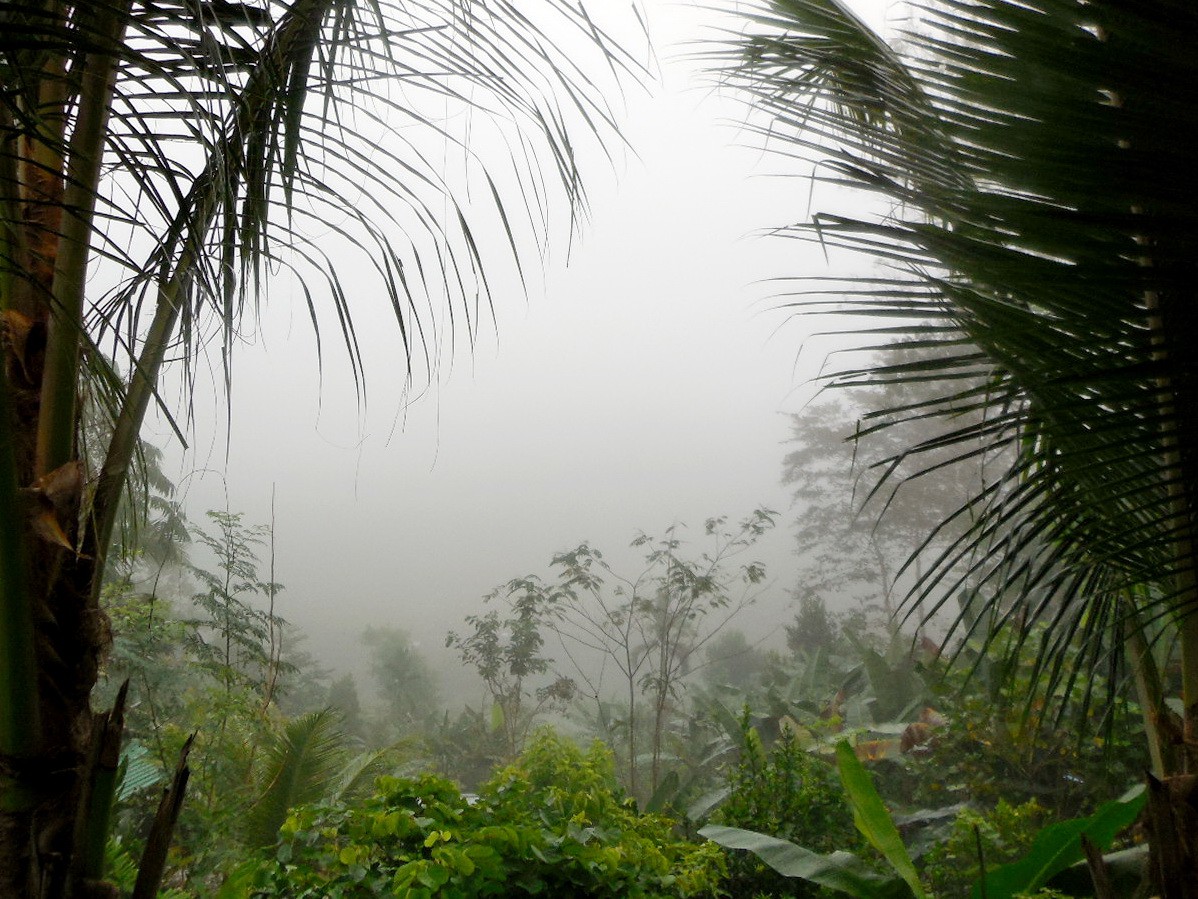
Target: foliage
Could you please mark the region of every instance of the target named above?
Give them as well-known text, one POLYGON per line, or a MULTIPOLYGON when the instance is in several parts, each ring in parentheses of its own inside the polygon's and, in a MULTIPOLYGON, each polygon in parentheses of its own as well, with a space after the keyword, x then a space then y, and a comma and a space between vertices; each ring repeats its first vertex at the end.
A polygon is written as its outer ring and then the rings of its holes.
POLYGON ((921 876, 933 895, 940 897, 965 897, 982 872, 982 860, 988 870, 1015 860, 1030 851, 1034 836, 1047 821, 1047 811, 1033 799, 1016 806, 1000 798, 992 810, 981 812, 966 808, 957 815, 948 834, 929 849, 920 860, 921 876), (982 855, 979 859, 979 843, 982 855))
POLYGON ((353 674, 347 672, 332 680, 325 696, 325 707, 335 710, 341 717, 345 731, 349 734, 365 742, 367 735, 367 729, 363 714, 356 683, 353 674))
POLYGON ((1092 672, 1086 683, 1075 683, 1067 695, 1062 687, 1052 699, 1036 698, 1029 706, 1028 697, 1035 696, 1033 680, 1037 661, 1029 651, 1014 657, 1001 645, 985 651, 971 643, 961 649, 953 666, 938 665, 936 705, 940 719, 912 761, 913 775, 918 784, 918 801, 941 805, 964 800, 983 808, 993 807, 1000 799, 1018 805, 1034 799, 1053 818, 1062 819, 1091 811, 1097 804, 1120 793, 1142 776, 1148 762, 1134 707, 1122 700, 1104 709, 1085 702, 1093 689, 1118 695, 1124 691, 1107 687, 1101 672, 1092 672))
POLYGON ((972 465, 1005 447, 1009 460, 983 471, 969 497, 928 536, 949 535, 949 547, 915 575, 911 614, 930 616, 961 587, 977 588, 991 615, 958 618, 958 626, 1007 630, 1012 653, 1040 623, 1036 673, 1043 696, 1054 699, 1058 683, 1113 666, 1147 618, 1164 622, 1181 647, 1184 721, 1176 728, 1161 690, 1143 670, 1145 721, 1160 774, 1192 770, 1185 747, 1198 731, 1198 633, 1195 524, 1198 505, 1198 430, 1192 302, 1198 220, 1191 141, 1198 119, 1187 85, 1194 82, 1198 12, 1176 2, 948 0, 927 5, 905 43, 889 46, 842 6, 827 0, 754 3, 728 69, 765 117, 760 132, 785 153, 810 151, 830 180, 872 191, 882 200, 879 216, 822 214, 785 232, 880 256, 892 269, 856 279, 848 291, 813 290, 795 301, 805 312, 855 312, 875 323, 867 342, 905 333, 928 353, 914 364, 899 358, 847 367, 831 380, 844 384, 937 384, 934 398, 909 393, 867 418, 866 431, 941 419, 949 430, 920 437, 883 461, 876 493, 886 497, 903 484, 902 464, 936 468, 943 454, 972 465))
POLYGON ((216 530, 196 529, 197 542, 212 553, 216 561, 216 570, 190 564, 189 570, 203 588, 192 596, 192 602, 200 616, 188 621, 190 649, 199 664, 230 693, 235 686, 250 687, 261 686, 264 694, 277 677, 277 668, 282 664, 280 655, 283 620, 274 614, 274 597, 282 588, 281 584, 259 580, 257 548, 266 544, 271 532, 266 526, 244 526, 241 513, 209 511, 207 515, 216 530))
POLYGON ((715 636, 704 649, 702 664, 696 666, 702 680, 709 685, 720 685, 743 689, 748 688, 759 681, 766 665, 766 654, 759 645, 751 644, 740 629, 729 629, 715 636))
MULTIPOLYGON (((791 731, 785 729, 768 750, 751 724, 746 710, 740 719, 740 757, 727 773, 728 795, 711 819, 715 823, 764 833, 779 839, 797 843, 819 853, 852 849, 859 843, 845 794, 829 764, 805 751, 791 731)), ((729 888, 733 895, 747 896, 768 893, 775 895, 815 895, 803 882, 788 882, 757 860, 736 856, 729 859, 729 888)))
POLYGON ((446 646, 457 650, 463 662, 475 668, 486 687, 491 703, 492 729, 500 732, 504 740, 503 759, 511 759, 519 752, 539 713, 548 707, 565 704, 573 697, 573 683, 561 676, 549 684, 535 688, 525 683, 550 670, 552 660, 542 655, 546 610, 537 591, 528 584, 519 589, 513 585, 502 598, 499 590, 488 594, 486 601, 504 601, 509 611, 502 617, 495 609, 483 615, 467 616, 466 622, 473 630, 462 635, 452 631, 447 635, 446 646))
POLYGON ((345 764, 349 755, 349 737, 339 728, 340 720, 330 709, 294 718, 266 744, 259 778, 265 787, 249 810, 243 824, 244 841, 249 848, 271 845, 289 810, 294 806, 318 800, 324 795, 332 778, 345 764))
POLYGON ((863 899, 925 899, 926 894, 892 817, 882 802, 868 773, 847 741, 840 741, 835 748, 836 763, 845 795, 852 809, 853 823, 857 830, 891 867, 894 875, 879 875, 858 856, 841 851, 823 854, 771 835, 742 829, 711 826, 703 828, 699 833, 730 848, 748 850, 783 876, 863 899))
POLYGON ((799 609, 793 621, 785 626, 787 646, 793 653, 814 652, 829 647, 837 640, 838 632, 835 620, 829 615, 824 599, 814 594, 802 594, 799 598, 799 609))
MULTIPOLYGON (((800 880, 815 888, 846 894, 861 899, 910 899, 910 890, 901 879, 880 874, 858 856, 843 850, 821 855, 793 843, 753 831, 717 825, 708 825, 700 830, 700 834, 726 848, 749 851, 783 877, 800 880)), ((758 898, 770 895, 757 893, 758 898)))
POLYGON ((406 633, 399 629, 387 627, 371 627, 366 630, 362 639, 369 652, 372 673, 387 712, 386 728, 391 738, 424 728, 435 714, 438 706, 438 688, 434 672, 406 633))
POLYGON ((925 899, 925 893, 919 880, 913 863, 890 813, 879 795, 869 774, 859 760, 855 749, 845 740, 835 746, 837 769, 853 812, 854 825, 910 888, 915 899, 925 899))
POLYGON ((256 897, 317 895, 328 897, 403 895, 413 897, 511 895, 553 895, 619 897, 716 896, 722 869, 720 854, 714 846, 693 844, 673 838, 669 819, 639 814, 616 790, 610 753, 596 745, 587 753, 547 731, 540 731, 516 763, 495 775, 474 801, 466 800, 450 782, 429 774, 416 779, 381 778, 375 796, 356 806, 316 805, 294 811, 282 829, 284 840, 273 859, 260 861, 248 894, 256 897))
POLYGON ((1083 835, 1100 851, 1108 850, 1117 835, 1135 821, 1146 804, 1147 794, 1141 785, 1120 798, 1103 804, 1090 816, 1056 823, 1043 828, 1035 835, 1030 850, 1021 858, 997 868, 988 869, 983 883, 976 883, 971 894, 972 899, 1014 899, 1017 895, 1031 892, 1047 885, 1050 878, 1085 857, 1081 841, 1083 835))
POLYGON ((499 716, 466 706, 456 716, 444 711, 442 718, 425 736, 429 749, 433 769, 458 784, 462 789, 470 791, 476 790, 489 779, 497 768, 512 758, 509 752, 509 740, 499 716))
MULTIPOLYGON (((792 488, 796 515, 794 524, 798 558, 796 592, 800 598, 834 599, 841 608, 853 600, 892 618, 912 578, 901 576, 920 566, 911 559, 918 554, 923 564, 931 564, 962 528, 953 517, 987 467, 998 464, 1000 455, 979 459, 976 465, 953 464, 955 451, 946 446, 913 459, 903 456, 909 445, 935 442, 976 416, 963 410, 956 417, 942 421, 914 418, 873 433, 865 420, 873 410, 911 404, 936 397, 943 388, 935 381, 896 384, 884 383, 855 384, 852 390, 825 393, 792 418, 792 431, 783 465, 783 481, 792 488), (873 491, 880 471, 901 489, 873 491)), ((930 351, 917 342, 899 341, 886 348, 884 361, 895 366, 925 364, 930 351)), ((808 624, 818 627, 817 617, 808 624)))
MULTIPOLYGON (((534 654, 539 652, 547 630, 557 637, 568 662, 558 668, 558 684, 567 683, 594 707, 594 719, 616 725, 622 733, 621 760, 628 792, 642 801, 655 794, 666 772, 670 728, 680 709, 682 688, 698 665, 699 654, 755 596, 754 590, 766 575, 759 561, 732 565, 774 526, 775 512, 759 508, 733 527, 724 516, 706 520, 704 530, 711 549, 693 556, 684 551, 683 525, 673 525, 660 539, 641 533, 631 545, 644 550, 644 565, 638 576, 626 577, 613 570, 599 550, 586 543, 552 558, 556 576, 548 583, 535 575, 511 580, 488 598, 503 598, 536 627, 534 654), (640 744, 641 732, 647 730, 649 750, 646 754, 640 744), (643 777, 644 755, 648 755, 649 777, 643 777), (605 679, 613 668, 616 673, 614 685, 605 679), (612 709, 620 710, 613 722, 612 709)), ((540 670, 548 669, 550 660, 535 654, 540 670)))

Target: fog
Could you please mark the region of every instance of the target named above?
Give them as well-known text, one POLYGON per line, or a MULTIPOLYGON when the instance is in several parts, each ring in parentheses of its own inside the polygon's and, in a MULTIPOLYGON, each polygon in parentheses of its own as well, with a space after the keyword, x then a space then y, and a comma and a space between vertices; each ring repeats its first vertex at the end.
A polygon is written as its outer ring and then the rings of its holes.
MULTIPOLYGON (((445 633, 481 607, 483 594, 513 577, 545 571, 552 555, 588 539, 618 566, 635 559, 627 545, 642 530, 652 534, 683 521, 700 542, 704 518, 724 514, 735 520, 761 505, 779 511, 779 525, 755 554, 768 568, 767 587, 740 626, 754 639, 770 639, 790 615, 796 561, 790 493, 779 481, 791 416, 807 403, 829 344, 812 337, 828 323, 797 320, 783 308, 771 278, 828 271, 820 248, 760 236, 764 229, 806 217, 814 196, 811 184, 799 166, 763 154, 735 125, 741 106, 704 82, 678 42, 704 36, 702 15, 689 6, 651 3, 646 20, 656 46, 660 77, 643 92, 629 91, 621 127, 632 151, 589 165, 591 210, 573 242, 564 232, 526 296, 511 273, 494 288, 495 322, 483 321, 474 349, 461 335, 430 383, 405 388, 397 333, 386 315, 357 322, 367 360, 365 404, 358 402, 349 366, 328 334, 321 368, 307 313, 286 284, 273 290, 260 324, 237 349, 227 410, 217 364, 201 383, 188 449, 170 448, 170 469, 194 521, 208 509, 231 509, 253 523, 269 523, 274 493, 275 577, 286 586, 278 611, 308 635, 307 648, 330 668, 361 671, 361 631, 372 623, 404 628, 446 671, 456 664, 443 648, 445 633)), ((168 446, 171 432, 158 420, 146 436, 168 446)), ((875 3, 864 11, 877 24, 883 7, 875 3)))

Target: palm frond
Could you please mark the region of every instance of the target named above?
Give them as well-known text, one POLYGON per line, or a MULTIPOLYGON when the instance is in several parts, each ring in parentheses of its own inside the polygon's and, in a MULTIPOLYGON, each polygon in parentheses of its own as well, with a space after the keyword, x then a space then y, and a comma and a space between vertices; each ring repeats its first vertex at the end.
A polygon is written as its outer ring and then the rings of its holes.
POLYGON ((340 717, 329 708, 305 714, 289 721, 268 752, 264 763, 261 794, 246 814, 245 837, 247 845, 255 848, 272 844, 290 809, 301 804, 314 801, 324 796, 349 757, 351 740, 340 728, 340 717))
MULTIPOLYGON (((917 614, 930 614, 960 587, 982 588, 1001 622, 1047 626, 1047 650, 1074 636, 1086 646, 1079 663, 1093 666, 1117 653, 1122 625, 1117 598, 1134 586, 1146 587, 1161 612, 1193 619, 1194 541, 1198 495, 1198 412, 1192 346, 1196 330, 1191 296, 1198 268, 1198 176, 1191 162, 1198 118, 1191 88, 1198 76, 1191 45, 1198 32, 1198 10, 1181 2, 942 0, 923 6, 899 53, 871 34, 836 0, 781 0, 756 6, 733 51, 720 60, 729 83, 747 91, 764 116, 755 127, 783 152, 815 158, 828 181, 855 186, 880 198, 886 209, 879 216, 823 215, 786 233, 880 256, 892 271, 855 280, 840 301, 816 295, 794 297, 804 311, 858 314, 878 323, 873 332, 914 331, 931 345, 965 338, 984 353, 984 362, 941 353, 919 371, 885 366, 841 372, 839 383, 957 378, 975 366, 962 388, 933 402, 880 411, 873 426, 930 414, 954 415, 962 404, 987 413, 950 435, 909 448, 912 457, 954 444, 962 461, 977 460, 1001 443, 1019 450, 1013 465, 989 478, 957 515, 969 525, 920 577, 910 599, 917 614)), ((1068 675, 1049 670, 1050 689, 1068 675)))
POLYGON ((105 531, 143 413, 168 355, 184 363, 183 383, 193 384, 192 367, 214 340, 226 383, 246 315, 255 315, 269 272, 285 270, 303 298, 314 329, 338 331, 360 390, 364 388, 357 322, 374 307, 388 311, 395 323, 406 378, 427 377, 463 333, 471 345, 494 312, 486 269, 513 265, 523 279, 524 246, 543 254, 549 237, 561 223, 549 210, 566 209, 570 223, 587 208, 580 168, 581 144, 618 135, 606 91, 612 80, 641 70, 577 3, 561 1, 532 7, 447 0, 368 2, 256 0, 235 4, 185 0, 140 4, 101 0, 78 14, 36 2, 7 5, 0 50, 0 271, 9 287, 1 304, 48 304, 38 260, 53 256, 29 244, 28 237, 56 242, 63 185, 96 203, 91 245, 100 260, 80 321, 64 316, 58 333, 72 332, 114 359, 132 383, 98 493, 97 531, 105 531), (77 98, 86 51, 116 64, 104 136, 104 171, 96 184, 60 175, 74 135, 69 101, 62 116, 43 116, 46 96, 77 98), (119 21, 120 40, 90 24, 106 17, 119 21), (503 234, 497 245, 480 234, 503 234))

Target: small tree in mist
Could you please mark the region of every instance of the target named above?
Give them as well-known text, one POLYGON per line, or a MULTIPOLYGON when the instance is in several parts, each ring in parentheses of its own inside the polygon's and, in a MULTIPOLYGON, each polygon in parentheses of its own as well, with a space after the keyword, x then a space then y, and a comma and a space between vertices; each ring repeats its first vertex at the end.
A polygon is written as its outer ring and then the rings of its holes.
POLYGON ((470 631, 448 633, 446 646, 456 649, 463 662, 477 671, 485 686, 491 705, 491 730, 503 732, 505 758, 513 758, 518 754, 539 714, 547 708, 556 705, 563 706, 573 697, 574 685, 569 678, 557 678, 551 684, 535 687, 529 682, 550 671, 553 660, 542 655, 547 610, 538 588, 530 578, 511 582, 506 592, 495 590, 484 600, 507 603, 507 615, 494 610, 483 615, 465 618, 470 631))
POLYGON ((799 599, 799 609, 792 623, 785 626, 787 646, 793 652, 815 652, 822 648, 831 646, 837 639, 838 631, 835 621, 828 612, 824 600, 818 596, 805 595, 799 599))
POLYGON ((361 637, 370 655, 370 665, 386 714, 385 730, 397 731, 399 735, 424 727, 436 713, 439 701, 439 692, 434 671, 405 631, 390 627, 369 627, 361 637))
MULTIPOLYGON (((685 682, 700 667, 704 648, 756 596, 751 590, 763 580, 766 570, 758 561, 733 564, 773 527, 776 513, 760 508, 732 528, 725 517, 711 518, 704 525, 711 549, 693 556, 687 554, 682 525, 671 526, 660 539, 641 533, 630 545, 644 550, 642 569, 631 577, 616 573, 599 550, 586 543, 554 557, 551 564, 557 575, 551 582, 532 576, 512 580, 488 598, 512 600, 531 620, 557 638, 565 662, 558 664, 559 676, 569 673, 569 681, 596 706, 599 720, 609 720, 608 707, 613 698, 621 709, 625 774, 630 794, 639 795, 655 791, 662 777, 667 729, 685 682), (647 730, 650 770, 645 783, 639 728, 647 730)), ((537 654, 538 673, 549 670, 550 660, 537 654)), ((536 647, 539 652, 543 633, 538 630, 536 647)))

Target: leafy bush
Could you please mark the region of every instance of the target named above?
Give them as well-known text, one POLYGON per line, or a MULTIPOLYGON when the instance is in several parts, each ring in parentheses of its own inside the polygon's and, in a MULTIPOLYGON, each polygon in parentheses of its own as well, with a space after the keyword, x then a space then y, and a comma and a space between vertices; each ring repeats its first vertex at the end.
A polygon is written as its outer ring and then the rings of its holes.
POLYGON ((453 783, 432 774, 413 779, 380 777, 373 797, 351 807, 330 804, 305 806, 293 812, 280 830, 282 841, 271 860, 260 863, 242 894, 257 897, 360 897, 390 895, 420 899, 520 895, 599 897, 689 897, 716 896, 724 870, 721 852, 713 844, 696 844, 674 838, 669 818, 641 814, 616 791, 611 753, 598 742, 587 752, 547 731, 541 731, 515 763, 501 771, 474 796, 463 796, 453 783))
POLYGON ((1048 811, 1034 800, 1015 806, 1001 798, 992 811, 984 813, 964 808, 956 818, 947 839, 930 849, 922 859, 922 878, 934 895, 945 897, 967 896, 972 885, 981 875, 978 847, 979 840, 987 871, 1022 857, 1030 848, 1037 832, 1048 820, 1048 811))
POLYGON ((1074 683, 1071 692, 1049 698, 1037 695, 1033 677, 1037 658, 1028 651, 1014 664, 983 655, 979 660, 969 646, 961 659, 946 672, 937 706, 945 721, 928 743, 927 752, 914 761, 912 774, 920 786, 912 802, 933 806, 964 800, 975 806, 994 807, 1000 798, 1017 805, 1033 799, 1049 812, 1048 819, 1063 819, 1086 813, 1138 781, 1149 764, 1141 736, 1138 710, 1116 693, 1116 702, 1107 709, 1096 701, 1107 692, 1107 681, 1096 671, 1084 683, 1074 683), (1058 720, 1053 711, 1064 708, 1064 717, 1058 720))
MULTIPOLYGON (((861 844, 843 788, 831 766, 804 750, 790 731, 785 728, 768 751, 746 715, 741 718, 742 742, 740 758, 728 775, 729 796, 714 818, 717 823, 756 831, 798 844, 819 853, 853 849, 861 844)), ((772 895, 783 896, 816 896, 815 888, 802 881, 784 878, 751 856, 738 854, 729 858, 729 893, 734 896, 772 895)))

